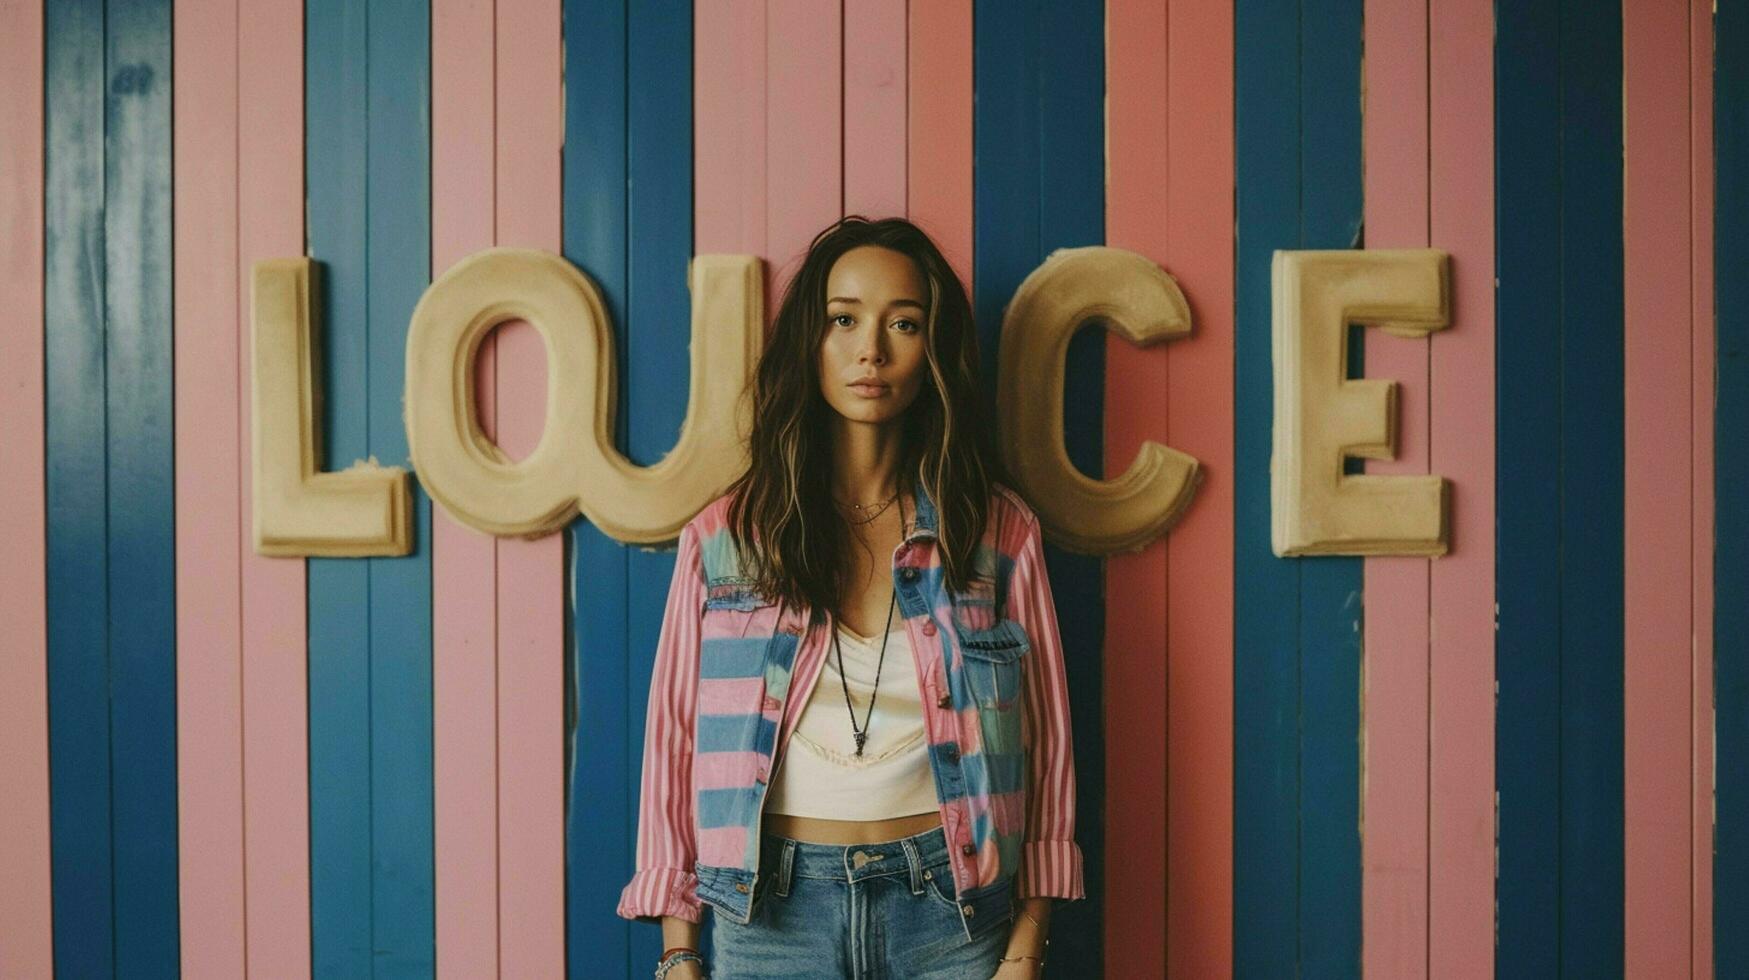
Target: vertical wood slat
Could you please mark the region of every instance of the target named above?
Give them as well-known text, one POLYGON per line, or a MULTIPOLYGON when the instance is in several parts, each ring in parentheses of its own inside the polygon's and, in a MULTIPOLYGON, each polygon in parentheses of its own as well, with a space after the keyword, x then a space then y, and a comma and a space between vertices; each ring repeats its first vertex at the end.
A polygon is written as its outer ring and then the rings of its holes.
POLYGON ((1693 509, 1691 571, 1694 584, 1692 602, 1691 742, 1690 829, 1691 975, 1710 976, 1714 957, 1715 749, 1714 656, 1715 467, 1716 313, 1714 251, 1716 190, 1714 121, 1715 47, 1713 8, 1709 0, 1691 0, 1689 7, 1689 104, 1693 143, 1690 154, 1691 218, 1691 420, 1693 509))
MULTIPOLYGON (((497 628, 500 969, 510 976, 554 976, 564 969, 563 685, 564 591, 563 536, 554 534, 535 540, 498 539, 497 628)), ((562 15, 558 0, 499 7, 495 30, 496 88, 495 243, 561 251, 562 15)), ((512 458, 525 458, 537 444, 544 424, 548 375, 543 342, 532 325, 514 320, 496 329, 496 415, 491 434, 512 458)))
MULTIPOLYGON (((430 530, 432 503, 414 478, 410 490, 414 552, 403 558, 370 558, 372 693, 373 863, 373 950, 376 970, 429 976, 434 964, 433 817, 430 530)), ((430 92, 429 3, 371 6, 370 96, 370 146, 394 150, 372 153, 370 170, 371 326, 367 348, 367 452, 386 464, 412 468, 403 412, 407 336, 412 312, 430 280, 430 92)), ((333 465, 350 464, 353 459, 339 456, 333 465)))
POLYGON ((1622 115, 1622 11, 1563 1, 1560 7, 1560 266, 1558 283, 1561 314, 1559 451, 1561 470, 1559 633, 1560 750, 1559 932, 1562 971, 1585 975, 1608 974, 1622 969, 1623 552, 1622 115))
MULTIPOLYGON (((1363 972, 1380 976, 1425 975, 1429 969, 1429 875, 1430 567, 1425 557, 1383 556, 1362 559, 1365 605, 1363 646, 1364 724, 1362 734, 1365 776, 1361 817, 1363 972)), ((1422 248, 1432 246, 1430 226, 1430 4, 1414 0, 1368 0, 1365 12, 1364 155, 1366 248, 1422 248)), ((1430 338, 1397 337, 1370 329, 1364 339, 1365 375, 1397 383, 1397 443, 1393 460, 1364 460, 1364 471, 1378 475, 1429 473, 1430 433, 1430 338)))
POLYGON ((1271 450, 1271 255, 1276 248, 1298 246, 1300 181, 1297 146, 1301 94, 1298 49, 1298 5, 1288 0, 1240 0, 1235 6, 1236 271, 1235 384, 1235 688, 1234 774, 1234 975, 1242 978, 1293 975, 1299 964, 1298 946, 1300 841, 1297 814, 1300 780, 1298 750, 1298 568, 1273 557, 1270 541, 1269 459, 1271 450))
POLYGON ((1688 6, 1627 5, 1623 8, 1624 192, 1623 210, 1625 363, 1624 622, 1624 966, 1628 975, 1682 975, 1691 971, 1692 805, 1696 772, 1692 764, 1693 606, 1693 401, 1693 216, 1690 33, 1688 6))
MULTIPOLYGON (((1168 444, 1198 458, 1205 465, 1197 502, 1167 540, 1169 603, 1167 898, 1168 972, 1179 976, 1230 975, 1233 967, 1233 897, 1234 497, 1234 33, 1232 4, 1171 4, 1168 10, 1168 204, 1166 268, 1178 275, 1195 319, 1194 342, 1168 348, 1168 444)), ((1122 962, 1112 949, 1109 962, 1122 962)), ((1121 862, 1123 850, 1109 852, 1121 862)))
POLYGON ((47 671, 55 949, 55 972, 70 975, 93 975, 116 970, 113 818, 110 748, 113 722, 107 700, 109 553, 105 522, 107 504, 105 319, 104 136, 106 81, 103 3, 89 0, 46 8, 45 293, 45 425, 47 671))
MULTIPOLYGON (((1111 840, 1124 842, 1124 860, 1107 870, 1104 939, 1108 954, 1137 975, 1167 976, 1169 955, 1195 941, 1172 932, 1168 918, 1171 860, 1187 856, 1171 846, 1166 830, 1175 747, 1168 735, 1173 706, 1168 678, 1174 649, 1168 640, 1172 610, 1168 563, 1169 538, 1159 538, 1140 551, 1107 556, 1105 705, 1107 744, 1130 747, 1108 759, 1106 768, 1107 832, 1111 840), (1163 936, 1165 940, 1127 949, 1126 937, 1163 936)), ((1168 5, 1149 2, 1112 2, 1108 7, 1106 86, 1109 98, 1105 244, 1144 254, 1183 281, 1185 273, 1171 265, 1170 202, 1173 183, 1169 67, 1171 61, 1168 5)), ((1104 436, 1108 448, 1102 477, 1111 478, 1127 469, 1145 439, 1169 443, 1170 346, 1139 351, 1117 341, 1107 345, 1104 436)), ((1193 319, 1193 336, 1200 340, 1200 322, 1193 319)))
MULTIPOLYGON (((432 906, 429 503, 414 480, 414 552, 406 557, 312 560, 309 577, 313 956, 318 976, 385 970, 429 974, 433 962, 432 906)), ((313 3, 308 6, 307 84, 311 121, 307 153, 311 256, 322 263, 321 328, 324 469, 337 470, 370 456, 386 466, 408 464, 402 410, 405 334, 413 305, 429 280, 428 13, 424 4, 385 6, 313 3)))
POLYGON ((175 361, 177 571, 177 672, 181 970, 190 977, 238 977, 246 972, 242 711, 242 584, 239 572, 246 525, 239 495, 243 419, 236 370, 245 305, 238 291, 239 109, 237 36, 241 11, 233 0, 179 0, 174 13, 175 361))
MULTIPOLYGON (((359 110, 369 102, 369 8, 361 3, 307 2, 305 86, 310 125, 305 145, 310 257, 321 264, 314 304, 320 318, 313 348, 319 352, 320 426, 318 467, 333 471, 369 454, 367 405, 371 264, 369 179, 371 114, 359 110)), ((369 973, 373 946, 371 739, 373 689, 371 665, 371 569, 368 559, 317 557, 308 561, 312 955, 316 974, 369 973)))
POLYGON ((1451 504, 1452 550, 1430 567, 1430 694, 1428 972, 1482 976, 1492 970, 1494 937, 1495 571, 1495 271, 1493 82, 1494 18, 1490 4, 1433 4, 1430 15, 1431 241, 1449 250, 1454 325, 1431 338, 1429 466, 1454 481, 1451 504))
MULTIPOLYGON (((1105 745, 1133 747, 1105 764, 1105 834, 1123 845, 1124 860, 1108 869, 1105 881, 1105 951, 1140 977, 1166 977, 1168 950, 1179 950, 1179 938, 1167 918, 1168 895, 1176 883, 1168 878, 1168 792, 1175 746, 1167 736, 1170 711, 1168 620, 1167 538, 1161 537, 1140 551, 1105 557, 1105 745), (1165 942, 1127 943, 1137 936, 1161 936, 1165 942)), ((1170 112, 1168 7, 1164 4, 1109 4, 1105 80, 1109 101, 1105 203, 1105 243, 1145 255, 1179 277, 1185 274, 1170 263, 1170 198, 1172 191, 1170 112)), ((1140 350, 1120 341, 1105 347, 1105 479, 1125 471, 1146 439, 1165 443, 1170 425, 1170 345, 1140 350)))
POLYGON ((1622 529, 1621 30, 1619 13, 1552 2, 1500 9, 1496 45, 1496 190, 1498 294, 1498 333, 1497 452, 1497 762, 1499 859, 1497 972, 1616 972, 1622 964, 1622 529))
MULTIPOLYGON (((568 629, 566 817, 569 976, 582 978, 619 973, 633 977, 661 954, 659 929, 640 929, 614 915, 618 899, 635 866, 642 712, 633 707, 649 676, 630 667, 640 657, 629 628, 629 549, 599 531, 585 516, 568 527, 568 629)), ((632 384, 626 376, 632 340, 627 309, 632 151, 628 140, 633 34, 634 13, 623 0, 570 0, 564 10, 565 115, 563 193, 563 253, 599 286, 615 333, 615 370, 621 375, 613 436, 623 452, 632 384)), ((680 74, 672 61, 642 66, 672 86, 675 74, 684 77, 690 95, 690 70, 680 74)), ((638 174, 637 184, 665 193, 655 175, 638 174)), ((691 126, 689 111, 671 120, 676 126, 691 126)))
POLYGON ((178 960, 175 730, 175 548, 173 448, 171 201, 171 10, 167 0, 109 5, 105 16, 103 162, 103 302, 106 501, 109 643, 106 688, 112 735, 110 748, 116 957, 123 969, 174 972, 178 960))
POLYGON ((1749 558, 1741 544, 1749 539, 1749 450, 1740 428, 1749 417, 1749 279, 1733 272, 1749 267, 1749 7, 1719 3, 1713 15, 1716 57, 1713 125, 1716 208, 1712 248, 1716 270, 1716 351, 1713 442, 1714 541, 1713 584, 1714 691, 1716 698, 1716 840, 1711 862, 1714 945, 1710 961, 1695 965, 1697 974, 1706 966, 1723 978, 1749 972, 1749 930, 1740 929, 1742 910, 1749 907, 1749 767, 1740 764, 1749 748, 1749 558))
MULTIPOLYGON (((1292 558, 1300 567, 1300 800, 1300 969, 1309 974, 1350 975, 1360 970, 1361 927, 1359 810, 1360 644, 1363 569, 1360 558, 1292 558)), ((1363 204, 1360 111, 1362 12, 1359 0, 1332 7, 1319 3, 1301 4, 1300 248, 1359 248, 1363 204)))
POLYGON ((1559 17, 1555 3, 1500 6, 1495 47, 1495 214, 1498 225, 1497 322, 1518 327, 1498 332, 1496 411, 1497 589, 1500 596, 1495 657, 1497 683, 1496 763, 1498 860, 1496 974, 1546 976, 1560 973, 1558 870, 1561 790, 1559 729, 1560 599, 1559 525, 1561 481, 1559 452, 1561 308, 1557 286, 1561 258, 1559 152, 1559 17))
POLYGON ((304 560, 257 556, 251 535, 252 491, 250 416, 251 369, 250 296, 253 265, 264 259, 303 254, 305 246, 303 144, 303 3, 290 0, 242 0, 238 36, 237 261, 235 270, 239 316, 231 327, 239 331, 235 384, 240 430, 238 506, 242 597, 242 719, 247 954, 249 971, 302 973, 310 970, 306 569, 304 560))
MULTIPOLYGON (((500 940, 496 616, 497 563, 495 539, 460 524, 440 509, 432 515, 433 808, 436 968, 443 978, 497 975, 500 940)), ((490 42, 494 32, 493 7, 458 0, 434 0, 431 19, 432 277, 436 278, 467 255, 494 244, 495 156, 494 130, 496 53, 490 42)), ((483 426, 493 413, 495 333, 483 343, 476 364, 477 404, 483 426)))
POLYGON ((0 637, 0 799, 0 879, 10 884, 0 895, 0 949, 5 949, 7 966, 22 975, 45 976, 53 971, 53 945, 47 689, 45 430, 43 366, 45 349, 44 92, 44 5, 26 0, 5 0, 0 3, 0 21, 10 26, 0 37, 0 226, 9 230, 0 240, 0 300, 11 315, 0 329, 0 417, 0 458, 8 462, 0 474, 0 540, 6 540, 11 559, 0 566, 0 621, 9 625, 0 637))

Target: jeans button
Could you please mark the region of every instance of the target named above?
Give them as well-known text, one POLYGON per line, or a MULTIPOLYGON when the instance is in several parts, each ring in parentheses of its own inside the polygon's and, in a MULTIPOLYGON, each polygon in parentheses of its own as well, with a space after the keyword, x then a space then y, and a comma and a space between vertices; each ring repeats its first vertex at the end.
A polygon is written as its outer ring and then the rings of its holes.
POLYGON ((950 762, 958 759, 959 753, 956 747, 951 744, 943 748, 943 756, 950 762))
POLYGON ((913 581, 918 577, 918 570, 913 567, 904 567, 900 573, 901 579, 908 582, 913 581))
POLYGON ((976 854, 976 847, 968 841, 961 846, 962 853, 969 856, 976 854))
POLYGON ((922 632, 926 635, 933 636, 936 632, 936 628, 933 622, 927 621, 921 626, 922 632))
POLYGON ((947 708, 951 707, 952 701, 952 696, 948 693, 944 693, 938 697, 937 702, 938 707, 943 708, 947 708))

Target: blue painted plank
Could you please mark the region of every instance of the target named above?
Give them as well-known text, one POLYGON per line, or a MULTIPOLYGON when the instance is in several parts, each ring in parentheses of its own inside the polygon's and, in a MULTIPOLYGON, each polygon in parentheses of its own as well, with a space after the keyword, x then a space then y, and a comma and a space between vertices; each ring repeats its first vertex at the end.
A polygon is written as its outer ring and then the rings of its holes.
MULTIPOLYGON (((693 187, 693 4, 679 0, 627 4, 625 165, 631 176, 625 198, 625 319, 618 324, 622 355, 624 452, 634 464, 657 463, 674 445, 687 409, 688 389, 675 381, 690 375, 691 295, 686 276, 693 249, 693 206, 690 194, 675 194, 672 189, 693 187)), ((625 568, 624 616, 626 645, 617 658, 628 672, 623 680, 611 671, 604 676, 621 684, 626 740, 620 770, 629 787, 637 787, 645 745, 644 712, 675 554, 620 546, 625 568)), ((634 977, 659 956, 663 945, 659 928, 637 928, 630 949, 634 977)), ((635 834, 638 792, 628 792, 621 818, 629 839, 635 834)), ((621 872, 609 882, 623 884, 633 867, 629 851, 621 872)))
MULTIPOLYGON (((978 323, 985 390, 994 392, 1002 311, 1020 282, 1055 249, 1104 243, 1104 9, 1096 2, 1050 3, 1035 1, 1021 8, 980 0, 974 8, 974 249, 973 304, 978 323)), ((1077 771, 1077 838, 1083 852, 1086 900, 1059 905, 1052 929, 1052 957, 1097 976, 1103 967, 1104 809, 1103 664, 1098 656, 1069 657, 1067 664, 1077 771)), ((1065 367, 1065 441, 1071 461, 1086 475, 1103 478, 1104 330, 1090 327, 1070 341, 1065 367)), ((1104 648, 1104 561, 1098 557, 1074 554, 1047 542, 1045 555, 1066 650, 1098 651, 1104 648)))
MULTIPOLYGON (((372 966, 375 977, 422 978, 435 974, 435 895, 432 646, 431 501, 414 478, 410 498, 414 549, 408 556, 366 559, 369 575, 371 828, 372 846, 372 966)), ((403 411, 406 337, 413 310, 431 279, 429 2, 422 0, 371 3, 368 30, 368 260, 367 423, 368 451, 382 463, 412 469, 403 411)), ((333 466, 350 465, 355 457, 334 455, 333 466)))
MULTIPOLYGON (((367 345, 369 336, 368 115, 358 109, 367 97, 367 7, 333 0, 308 0, 305 13, 306 199, 310 256, 319 263, 315 351, 321 372, 321 466, 331 470, 367 453, 367 345)), ((317 975, 371 976, 372 928, 370 576, 366 560, 313 558, 307 560, 307 585, 312 967, 317 975)))
POLYGON ((1497 974, 1503 977, 1542 977, 1560 975, 1561 689, 1561 392, 1562 298, 1560 292, 1562 187, 1561 183, 1559 9, 1553 0, 1497 8, 1495 67, 1497 290, 1496 592, 1499 597, 1495 664, 1497 685, 1496 776, 1498 797, 1497 974))
MULTIPOLYGON (((672 381, 690 373, 690 297, 685 272, 693 251, 691 195, 671 191, 692 186, 692 12, 690 3, 625 4, 622 0, 571 0, 566 8, 565 254, 599 285, 614 325, 618 389, 615 441, 628 458, 642 466, 656 463, 673 447, 686 411, 687 390, 672 381)), ((624 547, 580 518, 567 530, 571 601, 567 667, 567 926, 570 975, 641 974, 662 950, 660 929, 621 920, 614 913, 621 889, 633 873, 647 692, 674 556, 672 549, 647 550, 624 547)))
MULTIPOLYGON (((1356 976, 1360 975, 1361 917, 1359 802, 1362 559, 1329 556, 1292 559, 1299 569, 1300 744, 1299 971, 1306 976, 1356 976)), ((1360 93, 1362 6, 1360 0, 1302 3, 1300 15, 1299 160, 1300 248, 1327 249, 1359 248, 1363 213, 1360 93)))
POLYGON ((179 970, 179 881, 176 754, 176 578, 172 335, 171 112, 171 12, 168 0, 110 4, 105 27, 106 66, 97 79, 107 80, 104 126, 104 312, 108 533, 109 698, 115 955, 118 976, 173 977, 179 970))
MULTIPOLYGON (((1100 2, 1055 3, 1043 0, 1037 4, 1039 77, 1039 235, 1031 263, 1035 267, 1057 248, 1105 244, 1105 10, 1100 2)), ((1077 838, 1082 850, 1086 900, 1059 904, 1053 917, 1051 955, 1058 962, 1074 963, 1091 975, 1101 975, 1104 963, 1105 829, 1105 751, 1103 659, 1097 655, 1066 658, 1077 781, 1077 838)), ((1081 330, 1068 345, 1065 370, 1064 433, 1069 460, 1084 474, 1104 479, 1104 386, 1107 332, 1096 327, 1081 330)), ((1047 542, 1044 551, 1065 650, 1103 651, 1105 647, 1104 558, 1074 553, 1047 542)), ((985 391, 995 392, 995 374, 985 376, 985 391)))
POLYGON ((1560 553, 1560 710, 1561 781, 1559 854, 1561 971, 1568 976, 1609 976, 1621 972, 1624 952, 1623 910, 1623 392, 1622 36, 1620 7, 1560 0, 1561 267, 1560 432, 1561 486, 1560 553))
POLYGON ((1273 400, 1271 301, 1271 266, 1274 250, 1300 247, 1300 162, 1301 96, 1300 11, 1296 0, 1239 0, 1235 9, 1236 317, 1235 378, 1235 679, 1234 844, 1234 974, 1239 977, 1296 976, 1299 965, 1300 919, 1300 577, 1298 561, 1276 559, 1270 545, 1270 471, 1273 400))
POLYGON ((105 48, 103 4, 97 0, 50 4, 45 7, 46 138, 45 183, 46 558, 52 894, 55 971, 62 976, 113 975, 116 967, 109 692, 109 665, 105 294, 105 48))
POLYGON ((1714 974, 1721 977, 1749 975, 1749 765, 1744 764, 1749 755, 1749 565, 1744 546, 1749 536, 1749 396, 1749 282, 1739 271, 1749 267, 1749 9, 1742 4, 1719 4, 1715 16, 1715 137, 1716 195, 1715 254, 1717 316, 1715 450, 1714 650, 1715 654, 1716 819, 1714 865, 1714 974))
MULTIPOLYGON (((430 502, 413 480, 414 551, 405 557, 310 561, 310 598, 313 963, 321 975, 429 976, 435 970, 431 657, 430 502)), ((413 308, 430 278, 428 5, 422 1, 363 6, 312 0, 306 15, 307 156, 312 251, 324 264, 325 468, 339 470, 364 457, 410 468, 402 414, 406 332, 413 308)))

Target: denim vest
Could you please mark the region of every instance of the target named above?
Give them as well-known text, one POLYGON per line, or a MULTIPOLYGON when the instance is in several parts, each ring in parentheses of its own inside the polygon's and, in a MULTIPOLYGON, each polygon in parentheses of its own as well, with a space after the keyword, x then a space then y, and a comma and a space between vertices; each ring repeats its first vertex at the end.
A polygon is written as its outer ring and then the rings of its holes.
MULTIPOLYGON (((1020 861, 1025 818, 1026 760, 1022 726, 1022 661, 1031 647, 1020 623, 1001 616, 1014 559, 997 548, 1002 524, 1020 520, 1021 499, 997 485, 985 533, 976 550, 973 573, 965 591, 949 593, 937 547, 937 509, 918 480, 914 529, 891 555, 897 611, 909 638, 923 701, 928 752, 963 923, 969 938, 1010 919, 1012 882, 1020 861)), ((818 679, 834 625, 831 615, 787 608, 754 592, 726 524, 726 496, 695 516, 705 588, 699 656, 699 698, 693 766, 697 826, 697 897, 737 922, 748 923, 765 891, 757 885, 762 812, 769 780, 794 724, 818 679)))

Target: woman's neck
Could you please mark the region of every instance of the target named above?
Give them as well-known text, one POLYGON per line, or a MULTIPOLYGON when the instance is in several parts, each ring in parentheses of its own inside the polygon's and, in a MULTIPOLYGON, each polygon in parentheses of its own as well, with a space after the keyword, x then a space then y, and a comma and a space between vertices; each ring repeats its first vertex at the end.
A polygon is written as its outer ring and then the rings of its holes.
POLYGON ((834 443, 832 488, 834 495, 842 502, 867 505, 885 501, 901 490, 899 468, 902 444, 896 427, 868 425, 841 420, 844 424, 838 429, 834 443))

